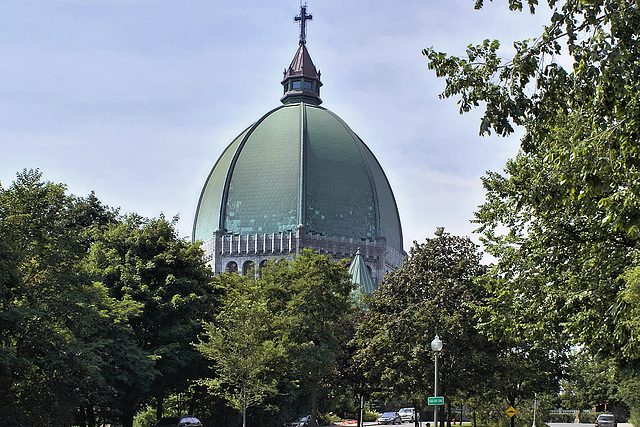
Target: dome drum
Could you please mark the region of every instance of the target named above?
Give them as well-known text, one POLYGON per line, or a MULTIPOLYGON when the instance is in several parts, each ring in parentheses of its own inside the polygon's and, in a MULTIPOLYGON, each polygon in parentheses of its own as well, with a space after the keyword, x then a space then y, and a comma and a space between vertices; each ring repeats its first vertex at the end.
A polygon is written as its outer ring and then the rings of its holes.
POLYGON ((352 258, 359 251, 370 270, 374 283, 379 283, 386 272, 390 271, 401 263, 405 254, 389 247, 386 243, 386 239, 382 236, 375 241, 322 236, 323 235, 307 233, 303 226, 299 226, 295 231, 257 235, 226 235, 219 230, 213 236, 202 243, 207 263, 215 272, 237 272, 244 275, 248 274, 247 264, 250 263, 259 270, 265 260, 276 258, 291 258, 297 255, 305 248, 312 248, 320 253, 331 254, 335 259, 352 258))

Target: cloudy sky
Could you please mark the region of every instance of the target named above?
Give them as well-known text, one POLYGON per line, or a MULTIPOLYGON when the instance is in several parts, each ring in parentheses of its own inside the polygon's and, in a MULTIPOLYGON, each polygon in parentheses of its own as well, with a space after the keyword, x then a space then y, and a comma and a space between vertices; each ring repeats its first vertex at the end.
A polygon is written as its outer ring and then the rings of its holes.
MULTIPOLYGON (((149 217, 180 215, 179 236, 190 236, 196 204, 207 175, 225 146, 250 124, 280 104, 282 75, 297 49, 299 28, 292 18, 299 13, 300 0, 3 0, 0 14, 0 181, 6 189, 21 169, 39 168, 47 181, 67 184, 70 193, 86 197, 92 190, 104 204, 149 217)), ((478 137, 479 112, 460 116, 455 101, 437 99, 445 84, 429 70, 421 49, 433 46, 440 51, 462 55, 467 45, 487 39, 501 39, 505 58, 511 55, 511 42, 539 35, 549 13, 535 14, 509 12, 505 0, 488 3, 482 11, 473 10, 474 0, 308 0, 308 9, 314 20, 308 24, 307 47, 322 76, 322 105, 340 116, 369 146, 385 170, 398 202, 407 251, 414 240, 422 242, 440 225, 453 234, 471 236, 475 225, 468 223, 484 196, 480 178, 487 170, 498 170, 517 152, 518 138, 478 137)))

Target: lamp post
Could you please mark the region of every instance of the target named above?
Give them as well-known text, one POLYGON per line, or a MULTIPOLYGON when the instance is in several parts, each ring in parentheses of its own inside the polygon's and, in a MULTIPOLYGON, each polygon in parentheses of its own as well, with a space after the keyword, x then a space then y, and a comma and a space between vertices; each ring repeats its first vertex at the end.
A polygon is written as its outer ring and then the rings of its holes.
MULTIPOLYGON (((434 339, 431 343, 431 347, 434 353, 435 364, 434 379, 434 397, 438 397, 438 353, 442 350, 443 344, 439 338, 437 334, 434 339)), ((434 427, 437 427, 437 419, 438 405, 434 405, 434 427)))

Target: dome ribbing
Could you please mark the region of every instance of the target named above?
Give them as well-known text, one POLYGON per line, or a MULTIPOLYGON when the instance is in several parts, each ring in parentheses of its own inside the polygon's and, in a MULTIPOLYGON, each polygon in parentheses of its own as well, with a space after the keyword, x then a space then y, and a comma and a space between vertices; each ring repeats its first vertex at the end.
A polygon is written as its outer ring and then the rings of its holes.
POLYGON ((304 103, 284 105, 271 111, 242 133, 228 146, 210 174, 201 196, 194 226, 194 237, 198 240, 207 240, 217 229, 230 234, 268 234, 294 230, 301 223, 309 233, 373 241, 382 235, 397 251, 402 251, 402 233, 394 197, 385 175, 375 157, 358 136, 335 114, 324 108, 304 103))

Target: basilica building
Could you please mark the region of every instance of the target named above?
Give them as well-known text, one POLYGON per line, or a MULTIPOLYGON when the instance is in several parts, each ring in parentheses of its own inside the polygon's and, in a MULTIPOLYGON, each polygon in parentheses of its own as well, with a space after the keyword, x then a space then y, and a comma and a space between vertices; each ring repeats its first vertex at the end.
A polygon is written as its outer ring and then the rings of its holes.
POLYGON ((350 127, 334 113, 321 106, 320 90, 322 82, 306 47, 306 24, 312 17, 303 5, 296 21, 300 21, 300 36, 299 45, 291 63, 284 73, 282 104, 268 112, 240 133, 225 149, 209 173, 199 199, 193 227, 193 240, 202 241, 207 261, 216 274, 226 271, 248 274, 260 268, 268 258, 292 257, 309 247, 337 259, 350 258, 364 264, 373 284, 364 291, 373 292, 385 273, 400 266, 405 256, 400 219, 392 189, 376 157, 350 127))

